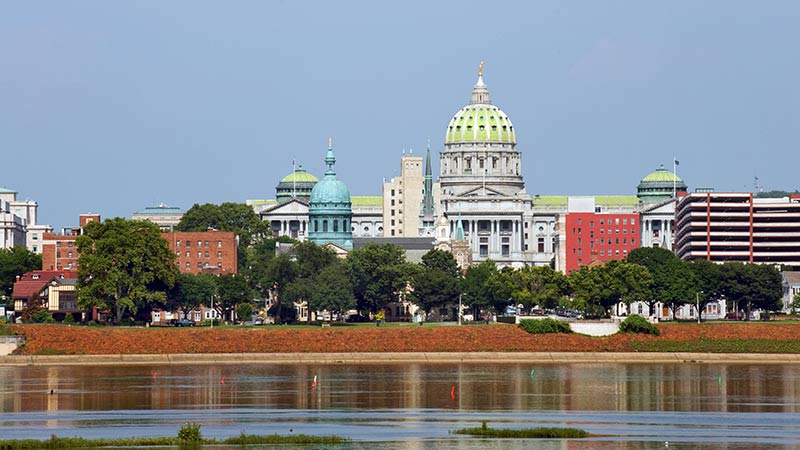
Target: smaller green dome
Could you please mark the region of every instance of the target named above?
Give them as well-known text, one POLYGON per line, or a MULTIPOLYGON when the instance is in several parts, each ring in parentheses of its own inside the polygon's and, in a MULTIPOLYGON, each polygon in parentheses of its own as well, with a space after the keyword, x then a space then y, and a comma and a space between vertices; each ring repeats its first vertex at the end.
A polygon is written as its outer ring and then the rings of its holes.
POLYGON ((304 182, 309 182, 314 183, 318 181, 318 178, 304 170, 302 166, 300 166, 292 173, 291 173, 280 180, 281 183, 290 183, 295 182, 299 183, 304 182))
POLYGON ((676 182, 681 183, 682 179, 673 173, 668 171, 662 163, 656 171, 649 174, 642 179, 641 182, 676 182))

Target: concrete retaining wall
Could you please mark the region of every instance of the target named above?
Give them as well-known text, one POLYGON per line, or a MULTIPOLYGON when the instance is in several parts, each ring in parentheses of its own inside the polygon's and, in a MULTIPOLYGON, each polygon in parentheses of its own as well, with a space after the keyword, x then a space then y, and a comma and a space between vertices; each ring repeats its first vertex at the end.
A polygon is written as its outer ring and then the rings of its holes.
POLYGON ((800 354, 729 354, 707 353, 629 353, 529 352, 471 352, 467 353, 343 353, 201 354, 145 355, 114 355, 0 356, 0 366, 105 365, 246 365, 325 364, 384 364, 437 363, 538 364, 605 363, 679 363, 768 364, 800 364, 800 354))
POLYGON ((24 338, 20 336, 0 336, 0 356, 9 355, 14 351, 24 342, 24 338))

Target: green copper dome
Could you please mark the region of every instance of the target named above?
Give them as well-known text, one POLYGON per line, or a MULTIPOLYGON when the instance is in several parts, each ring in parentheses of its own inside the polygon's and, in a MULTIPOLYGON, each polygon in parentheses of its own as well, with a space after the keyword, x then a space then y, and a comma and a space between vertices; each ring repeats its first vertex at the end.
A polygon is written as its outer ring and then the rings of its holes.
POLYGON ((651 173, 644 177, 641 181, 644 182, 668 182, 672 183, 674 181, 682 184, 682 179, 676 175, 668 171, 662 164, 656 171, 651 173))
POLYGON ((351 200, 349 190, 343 182, 337 179, 333 168, 335 163, 335 159, 332 149, 329 148, 325 161, 328 168, 323 179, 315 184, 311 192, 310 201, 312 209, 316 207, 327 209, 334 207, 346 205, 346 209, 350 210, 351 204, 351 200))
POLYGON ((449 123, 445 143, 478 142, 494 142, 515 143, 515 137, 513 125, 507 115, 499 107, 489 104, 470 104, 458 111, 449 123))
POLYGON ((298 166, 300 167, 294 171, 280 180, 281 183, 293 183, 291 182, 299 183, 304 182, 311 183, 315 183, 319 181, 318 178, 304 170, 302 166, 298 166))
POLYGON ((492 142, 516 144, 513 125, 507 115, 499 108, 491 104, 488 89, 482 79, 482 64, 480 64, 478 82, 473 87, 471 103, 457 112, 451 120, 446 131, 445 144, 472 142, 492 142))
POLYGON ((688 188, 684 181, 678 176, 664 168, 663 163, 656 171, 649 174, 643 178, 637 188, 637 197, 644 203, 659 203, 673 198, 676 192, 685 192, 688 188))

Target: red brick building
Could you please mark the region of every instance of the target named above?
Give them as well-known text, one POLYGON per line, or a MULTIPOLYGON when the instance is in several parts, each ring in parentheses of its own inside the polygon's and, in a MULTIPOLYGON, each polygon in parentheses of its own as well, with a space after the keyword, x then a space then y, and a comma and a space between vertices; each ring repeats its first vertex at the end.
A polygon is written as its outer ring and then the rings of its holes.
POLYGON ((634 212, 628 213, 606 213, 578 212, 566 214, 566 272, 569 273, 594 260, 601 261, 624 258, 634 249, 640 247, 640 239, 639 214, 634 212))
POLYGON ((238 270, 238 240, 234 232, 212 231, 202 232, 167 232, 160 235, 169 242, 170 249, 176 254, 176 263, 181 273, 193 273, 236 274, 238 270))
POLYGON ((99 222, 101 218, 99 214, 83 214, 79 216, 79 226, 71 228, 64 228, 61 234, 51 233, 44 233, 42 239, 42 269, 51 271, 68 270, 77 270, 78 253, 75 244, 75 240, 83 233, 83 229, 88 223, 96 221, 99 222))

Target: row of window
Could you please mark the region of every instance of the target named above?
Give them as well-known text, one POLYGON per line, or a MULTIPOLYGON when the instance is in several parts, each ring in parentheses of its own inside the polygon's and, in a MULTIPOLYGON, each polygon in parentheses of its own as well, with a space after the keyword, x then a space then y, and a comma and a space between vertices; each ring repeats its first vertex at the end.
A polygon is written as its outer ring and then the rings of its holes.
MULTIPOLYGON (((608 229, 604 228, 599 229, 600 234, 615 234, 620 234, 620 228, 613 229, 609 228, 608 229)), ((573 228, 573 234, 582 234, 582 228, 573 228)), ((621 228, 623 234, 628 234, 628 228, 621 228)), ((636 234, 636 228, 630 228, 630 234, 636 234)), ((590 231, 590 237, 594 237, 594 231, 590 231)))
MULTIPOLYGON (((209 256, 209 252, 207 251, 205 252, 197 252, 197 258, 201 258, 203 257, 208 258, 209 256)), ((184 253, 186 258, 190 258, 192 253, 188 251, 184 253)), ((217 258, 222 258, 222 252, 218 250, 217 254, 217 258)), ((176 251, 176 256, 180 257, 181 256, 181 252, 180 251, 176 251)))
MULTIPOLYGON (((620 218, 613 218, 613 225, 620 225, 620 218)), ((621 225, 628 225, 628 218, 622 218, 621 225)), ((630 224, 635 226, 635 218, 630 218, 630 224)), ((600 219, 599 222, 600 226, 605 224, 605 219, 600 219)), ((580 225, 582 224, 582 218, 577 218, 577 224, 580 225)), ((612 220, 610 217, 607 221, 607 224, 610 225, 612 224, 612 220)), ((594 227, 594 222, 593 219, 590 223, 590 227, 594 227)))
MULTIPOLYGON (((197 268, 200 269, 207 267, 214 267, 207 262, 197 262, 196 265, 197 268)), ((191 265, 190 261, 185 263, 185 268, 187 269, 191 269, 191 265)), ((216 266, 218 268, 222 268, 222 263, 217 263, 216 266)), ((181 263, 177 262, 176 264, 180 267, 181 263)))
MULTIPOLYGON (((610 238, 606 239, 601 238, 599 239, 595 239, 594 242, 590 240, 589 242, 592 247, 595 242, 601 245, 607 244, 608 245, 616 244, 620 244, 620 238, 616 238, 614 239, 610 238)), ((622 242, 623 246, 628 244, 628 239, 623 237, 622 242)), ((635 246, 635 238, 630 238, 630 244, 635 246)), ((582 239, 578 237, 577 241, 577 245, 582 245, 582 239)))
MULTIPOLYGON (((70 241, 67 242, 67 247, 70 248, 71 248, 74 246, 74 242, 70 241)), ((60 248, 62 243, 61 241, 56 241, 56 247, 60 248)))
MULTIPOLYGON (((628 252, 628 249, 623 249, 620 254, 620 249, 607 249, 607 256, 618 256, 621 254, 624 256, 627 256, 628 252)), ((600 256, 606 256, 606 251, 602 249, 598 252, 600 256)), ((580 248, 576 251, 578 256, 582 256, 582 252, 580 248)), ((578 264, 581 264, 581 259, 578 259, 578 264)), ((574 248, 572 253, 576 253, 574 248)))
MULTIPOLYGON (((209 247, 209 241, 199 241, 198 239, 197 243, 197 247, 209 247)), ((184 244, 187 248, 191 247, 192 241, 187 240, 184 244)), ((181 246, 181 241, 177 239, 176 244, 176 248, 181 246)), ((221 241, 217 241, 217 247, 221 248, 222 246, 222 241, 220 240, 221 241)))

